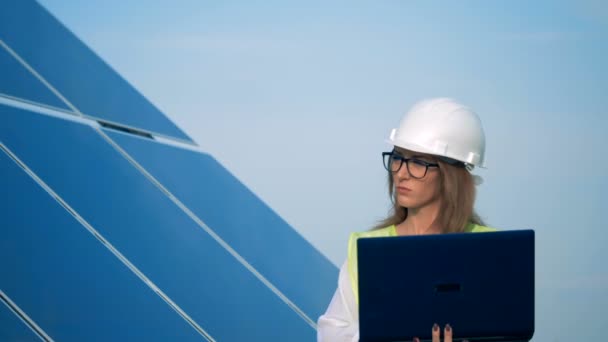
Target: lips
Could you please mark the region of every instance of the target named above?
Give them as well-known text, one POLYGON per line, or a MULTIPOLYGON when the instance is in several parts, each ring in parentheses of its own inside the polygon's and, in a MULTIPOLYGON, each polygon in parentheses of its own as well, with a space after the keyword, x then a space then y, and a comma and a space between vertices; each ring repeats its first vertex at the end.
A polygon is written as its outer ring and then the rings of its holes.
POLYGON ((402 193, 407 193, 411 191, 412 190, 406 187, 400 186, 396 188, 397 190, 397 192, 402 193))

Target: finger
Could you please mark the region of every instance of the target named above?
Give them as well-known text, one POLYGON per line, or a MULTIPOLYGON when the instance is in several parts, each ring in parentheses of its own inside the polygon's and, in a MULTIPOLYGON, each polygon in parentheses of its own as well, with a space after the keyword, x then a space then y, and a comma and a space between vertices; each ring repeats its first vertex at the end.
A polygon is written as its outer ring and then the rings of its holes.
POLYGON ((440 342, 440 328, 438 324, 434 324, 432 330, 432 342, 440 342))
POLYGON ((453 331, 452 330, 451 326, 448 324, 447 323, 444 329, 444 342, 451 342, 453 341, 452 336, 453 331))
POLYGON ((413 342, 420 342, 419 338, 415 337, 414 336, 413 342))

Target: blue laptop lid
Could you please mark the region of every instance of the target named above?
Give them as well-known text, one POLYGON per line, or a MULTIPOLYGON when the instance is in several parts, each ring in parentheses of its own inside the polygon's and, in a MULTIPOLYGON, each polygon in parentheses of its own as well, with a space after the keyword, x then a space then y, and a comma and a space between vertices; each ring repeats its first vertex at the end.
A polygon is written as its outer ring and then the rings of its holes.
POLYGON ((431 340, 431 328, 435 322, 443 327, 447 322, 453 327, 455 340, 467 339, 471 341, 527 341, 533 336, 534 328, 534 230, 519 230, 485 233, 472 233, 370 238, 358 239, 359 316, 361 341, 410 341, 416 336, 422 340, 431 340))

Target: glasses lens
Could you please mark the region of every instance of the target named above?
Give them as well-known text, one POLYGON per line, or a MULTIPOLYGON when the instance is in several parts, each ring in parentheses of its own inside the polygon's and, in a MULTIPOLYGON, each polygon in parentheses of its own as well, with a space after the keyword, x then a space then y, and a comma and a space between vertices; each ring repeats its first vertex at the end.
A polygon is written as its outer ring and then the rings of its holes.
POLYGON ((403 160, 399 157, 392 156, 391 159, 391 171, 393 172, 397 172, 400 168, 402 166, 403 160))
POLYGON ((408 170, 411 176, 415 178, 420 178, 424 177, 427 171, 427 165, 423 162, 419 160, 415 159, 409 159, 407 163, 408 170))
POLYGON ((403 160, 400 156, 396 155, 391 155, 390 158, 390 171, 395 172, 397 172, 401 167, 402 166, 403 160))

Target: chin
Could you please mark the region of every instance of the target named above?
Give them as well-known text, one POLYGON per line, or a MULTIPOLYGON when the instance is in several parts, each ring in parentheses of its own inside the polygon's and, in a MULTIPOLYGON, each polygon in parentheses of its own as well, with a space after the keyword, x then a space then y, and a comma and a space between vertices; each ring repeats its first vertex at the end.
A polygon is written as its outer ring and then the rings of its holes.
POLYGON ((402 207, 411 209, 413 208, 415 208, 420 204, 415 201, 410 200, 412 199, 405 199, 398 197, 397 199, 397 203, 402 207))
POLYGON ((413 197, 405 196, 397 196, 397 203, 402 207, 410 209, 418 209, 432 204, 435 202, 431 199, 422 199, 424 200, 416 199, 411 198, 413 197))

